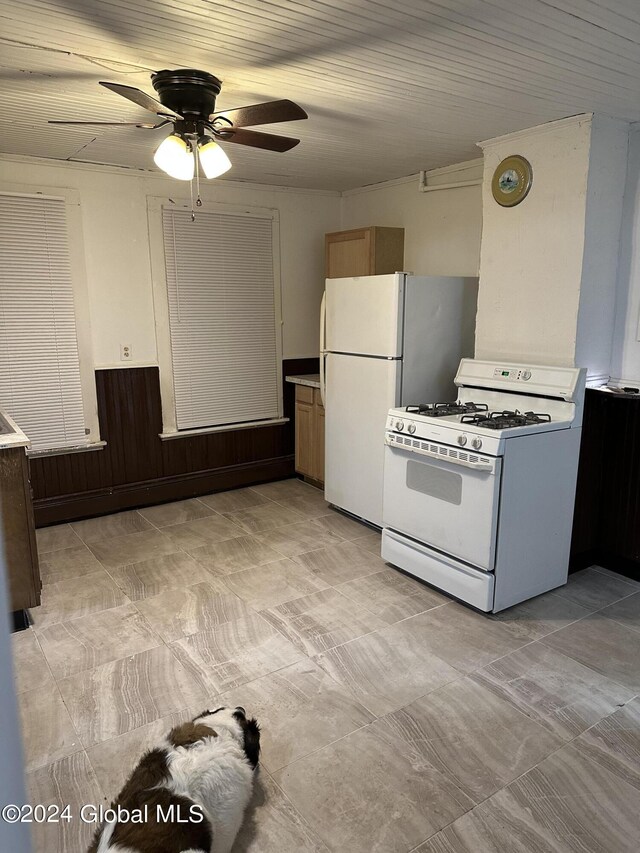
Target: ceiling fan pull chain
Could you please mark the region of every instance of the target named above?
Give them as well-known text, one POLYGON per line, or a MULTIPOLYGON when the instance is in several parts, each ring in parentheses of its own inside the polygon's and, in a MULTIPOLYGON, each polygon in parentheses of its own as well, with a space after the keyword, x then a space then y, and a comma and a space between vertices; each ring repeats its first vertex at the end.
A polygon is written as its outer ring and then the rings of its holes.
POLYGON ((193 222, 195 221, 194 200, 194 178, 192 178, 190 182, 190 186, 191 208, 191 221, 193 222))
POLYGON ((195 164, 196 188, 196 207, 202 207, 202 201, 200 195, 200 164, 197 141, 192 141, 192 149, 194 154, 195 164))

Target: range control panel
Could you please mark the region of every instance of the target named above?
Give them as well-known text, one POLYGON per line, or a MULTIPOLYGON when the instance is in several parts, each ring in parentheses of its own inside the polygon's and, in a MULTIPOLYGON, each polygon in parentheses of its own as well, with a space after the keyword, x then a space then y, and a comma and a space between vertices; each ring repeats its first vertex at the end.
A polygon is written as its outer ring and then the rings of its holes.
POLYGON ((583 399, 586 373, 586 368, 561 367, 499 361, 490 361, 463 358, 460 363, 454 383, 459 387, 474 388, 486 388, 492 390, 503 390, 542 396, 581 403, 583 399))
POLYGON ((528 381, 531 377, 531 370, 527 368, 513 367, 509 368, 505 367, 496 367, 493 372, 493 377, 514 381, 528 381))

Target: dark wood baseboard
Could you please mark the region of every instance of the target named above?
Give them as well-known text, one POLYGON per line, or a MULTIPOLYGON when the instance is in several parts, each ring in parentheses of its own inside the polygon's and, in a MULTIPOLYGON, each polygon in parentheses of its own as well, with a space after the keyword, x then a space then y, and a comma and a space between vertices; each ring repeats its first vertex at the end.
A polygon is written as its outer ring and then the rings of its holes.
POLYGON ((571 554, 569 566, 569 572, 570 574, 591 566, 598 563, 599 555, 597 551, 592 550, 574 554, 571 554))
POLYGON ((640 563, 626 558, 613 555, 607 555, 599 560, 597 564, 609 570, 617 573, 623 576, 636 581, 640 581, 640 563))
POLYGON ((21 609, 12 612, 10 624, 12 633, 16 633, 28 629, 30 625, 29 611, 25 609, 21 609))
POLYGON ((640 581, 640 562, 618 555, 597 550, 594 550, 576 555, 572 555, 570 566, 570 573, 596 565, 636 581, 640 581))
POLYGON ((227 490, 294 476, 294 455, 289 455, 277 458, 207 470, 162 477, 153 480, 138 482, 78 493, 34 500, 35 526, 40 527, 171 501, 186 499, 213 492, 227 490))
POLYGON ((304 482, 324 492, 324 482, 319 480, 302 475, 297 475, 302 477, 304 482))

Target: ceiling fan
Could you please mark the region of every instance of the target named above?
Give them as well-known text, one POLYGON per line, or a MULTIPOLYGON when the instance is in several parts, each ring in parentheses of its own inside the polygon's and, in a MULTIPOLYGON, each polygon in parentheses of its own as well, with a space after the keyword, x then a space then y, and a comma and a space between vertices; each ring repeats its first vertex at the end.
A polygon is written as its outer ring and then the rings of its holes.
POLYGON ((151 75, 152 84, 158 95, 159 100, 134 87, 101 81, 100 85, 122 96, 159 117, 159 123, 49 120, 49 124, 111 126, 132 126, 153 130, 173 123, 173 131, 160 145, 153 156, 156 164, 173 178, 189 180, 198 175, 198 162, 207 178, 214 178, 226 172, 231 166, 229 159, 217 142, 234 143, 277 152, 288 151, 299 143, 299 139, 246 129, 257 125, 304 119, 309 116, 300 106, 289 100, 279 100, 216 112, 215 103, 223 82, 210 73, 194 69, 161 70, 151 75))

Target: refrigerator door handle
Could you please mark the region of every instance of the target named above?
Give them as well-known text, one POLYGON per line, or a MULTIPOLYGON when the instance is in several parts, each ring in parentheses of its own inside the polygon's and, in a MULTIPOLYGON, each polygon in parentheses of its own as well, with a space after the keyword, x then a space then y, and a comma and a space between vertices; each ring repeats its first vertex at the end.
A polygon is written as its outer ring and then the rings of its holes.
POLYGON ((326 290, 322 297, 320 309, 320 357, 319 361, 320 379, 320 392, 323 408, 325 405, 325 365, 326 325, 326 290))

